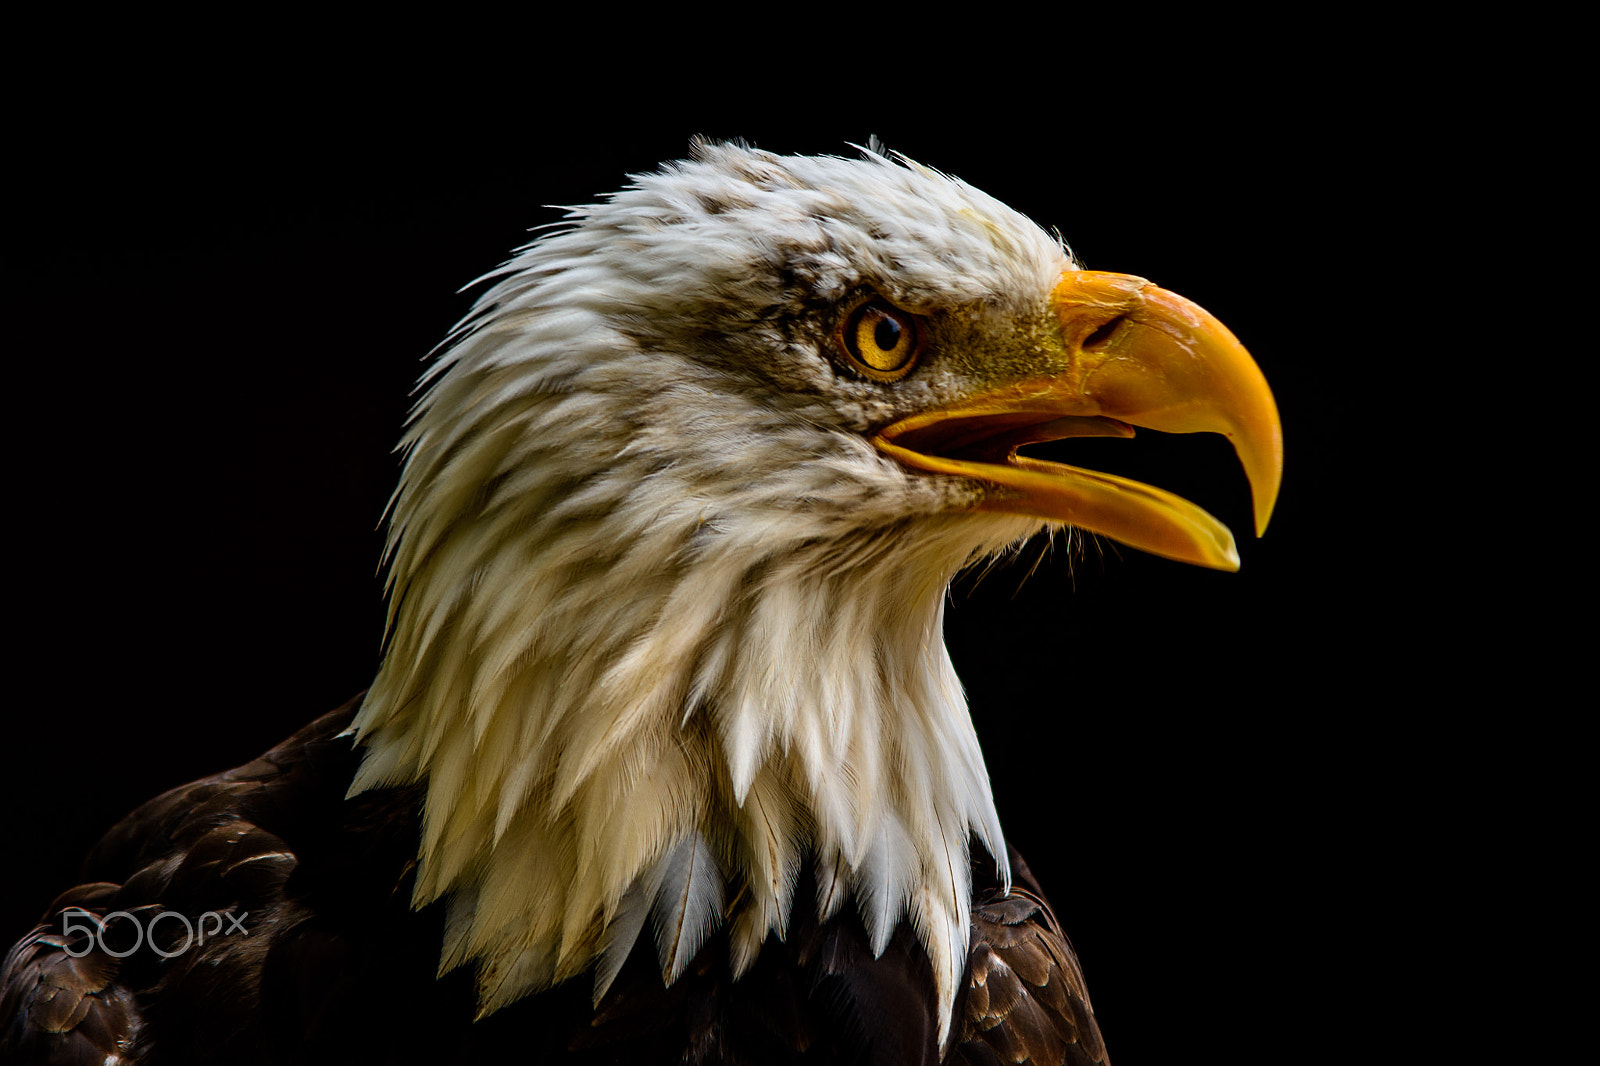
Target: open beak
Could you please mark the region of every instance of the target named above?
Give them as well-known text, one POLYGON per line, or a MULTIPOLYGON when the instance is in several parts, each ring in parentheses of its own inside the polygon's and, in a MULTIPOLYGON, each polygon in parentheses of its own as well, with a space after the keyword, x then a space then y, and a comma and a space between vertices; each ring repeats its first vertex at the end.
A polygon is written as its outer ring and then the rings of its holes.
POLYGON ((921 412, 882 429, 872 443, 908 468, 977 479, 994 487, 978 509, 1062 521, 1164 557, 1219 569, 1238 570, 1239 559, 1231 531, 1207 512, 1172 493, 1117 476, 1017 455, 1021 445, 1080 436, 1133 436, 1133 426, 1174 433, 1219 432, 1231 440, 1251 485, 1257 536, 1266 530, 1282 476, 1282 434, 1276 406, 1264 376, 1237 339, 1214 317, 1190 301, 1134 276, 1092 271, 1069 271, 1062 275, 1050 294, 1063 346, 1040 354, 1039 372, 998 384, 946 409, 921 412))

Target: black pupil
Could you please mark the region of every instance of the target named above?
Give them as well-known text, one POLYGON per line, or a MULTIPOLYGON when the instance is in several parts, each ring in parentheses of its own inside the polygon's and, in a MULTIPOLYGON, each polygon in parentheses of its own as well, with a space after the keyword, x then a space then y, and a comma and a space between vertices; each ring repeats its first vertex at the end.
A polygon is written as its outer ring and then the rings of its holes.
POLYGON ((874 334, 874 342, 881 350, 892 351, 899 342, 902 331, 900 324, 892 318, 881 317, 875 327, 874 334))

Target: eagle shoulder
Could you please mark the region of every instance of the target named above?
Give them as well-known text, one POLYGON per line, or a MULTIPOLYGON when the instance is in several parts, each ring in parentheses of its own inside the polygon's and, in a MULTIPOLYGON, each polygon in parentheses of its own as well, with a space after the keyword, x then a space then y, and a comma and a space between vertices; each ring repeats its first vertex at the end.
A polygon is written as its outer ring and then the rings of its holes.
POLYGON ((0 1050, 8 1060, 22 1063, 101 1064, 127 1061, 122 1057, 138 1036, 143 1020, 132 991, 120 981, 121 961, 89 945, 83 932, 68 932, 64 916, 77 912, 102 916, 120 909, 114 904, 119 885, 98 883, 76 886, 55 899, 39 924, 12 947, 0 969, 0 1017, 6 1020, 0 1035, 0 1050))
POLYGON ((1085 1066, 1109 1062, 1077 956, 1026 863, 1012 848, 1010 860, 1016 883, 1008 890, 994 883, 979 889, 971 912, 971 940, 965 986, 956 1005, 957 1030, 946 1063, 977 1066, 995 1063, 1085 1066))
POLYGON ((0 974, 0 1059, 22 1063, 111 1063, 216 1061, 217 1054, 251 1049, 232 1061, 256 1061, 273 1039, 317 1030, 316 1003, 348 1000, 319 996, 315 987, 351 971, 330 965, 351 955, 363 924, 383 928, 411 915, 404 875, 413 859, 416 797, 396 790, 345 805, 342 793, 357 760, 345 731, 360 699, 323 716, 249 764, 171 790, 139 807, 105 834, 84 862, 83 883, 60 895, 9 953, 0 974))

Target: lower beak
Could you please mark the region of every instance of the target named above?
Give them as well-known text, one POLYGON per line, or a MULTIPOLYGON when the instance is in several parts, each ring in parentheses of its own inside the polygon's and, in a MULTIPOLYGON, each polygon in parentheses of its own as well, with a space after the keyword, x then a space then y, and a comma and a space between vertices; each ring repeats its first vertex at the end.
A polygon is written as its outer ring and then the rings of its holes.
POLYGON ((1169 559, 1236 571, 1240 562, 1231 531, 1201 508, 1167 491, 1117 476, 1020 456, 1016 449, 1025 444, 1077 436, 1133 436, 1133 426, 1174 433, 1219 432, 1231 440, 1251 483, 1257 536, 1265 531, 1282 479, 1282 434, 1276 406, 1263 374, 1230 331, 1196 304, 1134 276, 1077 270, 1063 274, 1051 292, 1051 305, 1060 328, 1061 348, 1043 354, 1038 376, 1024 376, 987 389, 956 405, 911 416, 882 429, 873 444, 908 468, 974 479, 990 487, 977 509, 1065 522, 1169 559))

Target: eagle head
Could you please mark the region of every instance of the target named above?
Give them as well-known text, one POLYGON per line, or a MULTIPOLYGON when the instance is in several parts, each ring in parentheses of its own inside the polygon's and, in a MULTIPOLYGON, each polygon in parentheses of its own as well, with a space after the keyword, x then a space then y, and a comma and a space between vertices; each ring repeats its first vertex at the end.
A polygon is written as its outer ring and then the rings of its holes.
POLYGON ((900 158, 786 158, 734 145, 700 145, 693 159, 649 175, 529 244, 502 268, 431 370, 408 430, 389 532, 390 622, 384 662, 356 722, 365 760, 351 792, 401 782, 427 785, 414 902, 449 901, 441 969, 476 961, 482 1011, 590 970, 599 996, 642 935, 652 937, 665 981, 673 981, 720 924, 737 974, 798 907, 857 908, 877 952, 906 920, 928 951, 940 991, 942 1037, 964 962, 970 901, 969 840, 1007 866, 986 769, 941 633, 944 589, 961 568, 1048 528, 1076 527, 1176 559, 1224 569, 1238 566, 1230 533, 1198 506, 1135 481, 1018 455, 1031 442, 1150 429, 1227 434, 1253 483, 1258 533, 1269 517, 1282 469, 1278 418, 1263 376, 1231 334, 1202 309, 1137 277, 1082 270, 1065 247, 1015 211, 963 183, 900 158), (816 869, 817 899, 793 898, 803 863, 816 869))

